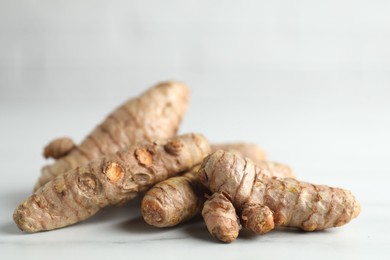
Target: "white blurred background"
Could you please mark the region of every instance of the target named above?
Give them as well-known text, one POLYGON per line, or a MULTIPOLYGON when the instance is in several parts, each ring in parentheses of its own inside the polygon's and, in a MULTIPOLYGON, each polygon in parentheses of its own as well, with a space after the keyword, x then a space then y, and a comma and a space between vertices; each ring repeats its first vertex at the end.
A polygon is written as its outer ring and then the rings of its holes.
POLYGON ((149 1, 29 1, 0 1, 0 104, 1 144, 0 153, 2 164, 9 172, 5 185, 12 187, 11 183, 18 182, 21 190, 28 193, 39 174, 40 167, 46 162, 40 157, 43 145, 57 136, 69 135, 79 142, 111 110, 128 98, 137 95, 160 80, 175 79, 188 83, 192 90, 191 106, 180 132, 195 131, 203 132, 210 140, 217 142, 243 140, 257 143, 267 150, 271 159, 291 164, 301 178, 309 181, 350 188, 364 202, 388 201, 386 184, 389 180, 390 110, 390 0, 294 1, 149 1))
POLYGON ((169 258, 197 257, 190 249, 205 253, 201 256, 229 259, 253 258, 253 248, 261 246, 262 256, 274 259, 296 256, 302 259, 388 259, 390 204, 388 192, 390 176, 390 0, 336 0, 215 1, 88 0, 81 1, 25 0, 0 0, 0 162, 2 178, 0 182, 0 251, 4 258, 39 259, 68 258, 73 255, 111 259, 113 251, 127 259, 129 255, 169 258), (222 249, 210 239, 204 226, 184 225, 178 228, 157 231, 149 227, 140 219, 139 202, 128 208, 108 210, 81 224, 56 231, 24 236, 14 225, 11 216, 16 205, 30 194, 44 161, 41 154, 43 146, 53 138, 66 135, 79 142, 113 109, 130 97, 136 96, 160 80, 176 79, 186 82, 192 90, 191 105, 180 132, 196 131, 204 133, 212 142, 244 141, 257 143, 267 151, 270 159, 290 164, 302 180, 350 189, 362 203, 363 210, 360 216, 346 227, 310 235, 290 232, 274 232, 268 236, 246 237, 222 249), (133 220, 137 229, 129 229, 133 220))

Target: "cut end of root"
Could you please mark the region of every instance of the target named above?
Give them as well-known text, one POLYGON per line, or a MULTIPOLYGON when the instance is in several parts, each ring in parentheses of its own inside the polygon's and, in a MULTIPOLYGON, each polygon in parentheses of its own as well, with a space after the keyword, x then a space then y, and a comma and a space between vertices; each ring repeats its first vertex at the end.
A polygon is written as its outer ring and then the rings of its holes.
POLYGON ((274 229, 274 220, 272 211, 267 207, 266 206, 258 205, 254 205, 250 206, 245 206, 241 214, 241 218, 243 226, 249 230, 250 230, 258 234, 264 234, 274 229))
POLYGON ((142 202, 141 210, 143 218, 147 224, 157 227, 167 227, 165 220, 166 219, 165 214, 164 215, 165 210, 160 203, 159 204, 156 200, 150 199, 150 200, 145 197, 144 198, 142 202))
POLYGON ((238 237, 239 231, 238 229, 232 229, 226 228, 222 226, 216 226, 211 232, 212 235, 217 239, 225 243, 230 243, 234 241, 238 237))
POLYGON ((27 213, 27 208, 22 205, 17 208, 16 209, 13 214, 13 220, 20 230, 27 232, 33 232, 40 231, 32 225, 31 224, 28 220, 27 213))
POLYGON ((182 141, 180 140, 171 140, 164 147, 166 151, 170 154, 175 155, 179 155, 180 153, 183 149, 184 145, 182 141))
POLYGON ((119 180, 123 178, 124 174, 124 171, 122 167, 118 163, 112 162, 114 163, 109 163, 106 167, 104 172, 111 183, 115 183, 119 180))
POLYGON ((140 164, 146 167, 150 167, 152 165, 153 161, 153 157, 151 153, 145 149, 141 148, 137 149, 136 148, 135 155, 139 163, 140 164))

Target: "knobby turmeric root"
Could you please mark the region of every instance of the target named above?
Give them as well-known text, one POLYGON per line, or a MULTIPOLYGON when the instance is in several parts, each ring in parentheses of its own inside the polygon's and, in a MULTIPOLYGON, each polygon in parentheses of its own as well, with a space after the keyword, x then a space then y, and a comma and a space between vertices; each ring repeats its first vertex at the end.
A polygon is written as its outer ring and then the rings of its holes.
MULTIPOLYGON (((190 219, 201 212, 205 199, 204 194, 209 192, 200 182, 198 175, 199 166, 196 166, 190 171, 180 176, 173 177, 159 183, 152 187, 144 196, 141 205, 141 210, 144 220, 150 225, 157 227, 167 227, 174 226, 190 219)), ((211 145, 212 151, 222 147, 226 150, 234 153, 239 156, 244 155, 253 161, 262 169, 264 173, 270 176, 285 177, 296 177, 293 171, 289 166, 269 161, 265 161, 265 152, 256 145, 252 144, 234 143, 235 144, 211 145)))
POLYGON ((323 185, 315 185, 290 178, 281 179, 264 175, 262 170, 252 163, 231 153, 220 150, 215 152, 204 159, 199 171, 199 180, 212 192, 218 194, 211 197, 204 208, 202 214, 209 230, 216 238, 229 243, 235 239, 231 234, 238 231, 235 224, 229 227, 222 226, 232 222, 231 210, 225 215, 225 210, 233 205, 244 227, 262 235, 277 226, 295 227, 307 231, 322 230, 343 225, 359 215, 361 208, 359 203, 350 191, 339 188, 334 188, 323 185), (218 219, 218 223, 213 222, 218 219))
POLYGON ((35 232, 45 230, 50 230, 67 226, 84 220, 92 216, 100 209, 110 205, 122 204, 137 196, 141 192, 146 190, 154 184, 179 173, 188 170, 195 165, 199 164, 206 155, 210 153, 210 148, 208 142, 202 135, 194 134, 187 134, 170 139, 131 146, 116 153, 91 162, 86 165, 78 167, 57 177, 38 189, 35 193, 20 204, 16 209, 13 216, 15 222, 22 231, 35 232))
POLYGON ((99 125, 90 133, 80 145, 75 146, 70 139, 58 139, 50 143, 45 149, 44 156, 58 159, 53 164, 45 166, 42 170, 42 174, 34 188, 35 190, 60 174, 108 154, 114 153, 130 145, 144 141, 150 141, 172 137, 176 134, 180 123, 188 107, 189 91, 187 86, 178 82, 163 82, 150 89, 137 98, 131 99, 115 110, 99 125))
POLYGON ((235 240, 238 236, 240 228, 240 224, 234 207, 229 199, 227 194, 216 192, 205 202, 202 212, 205 222, 208 223, 207 227, 210 233, 215 237, 222 241, 227 243, 235 240))

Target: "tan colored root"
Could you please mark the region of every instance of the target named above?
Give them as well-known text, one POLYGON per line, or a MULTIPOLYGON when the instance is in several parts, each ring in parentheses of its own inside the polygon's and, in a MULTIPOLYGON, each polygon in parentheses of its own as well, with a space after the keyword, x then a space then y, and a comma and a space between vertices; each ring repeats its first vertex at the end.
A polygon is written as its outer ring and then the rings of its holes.
POLYGON ((221 144, 212 144, 211 147, 212 152, 214 152, 218 150, 222 150, 231 152, 242 156, 246 158, 249 158, 256 163, 259 162, 266 160, 266 152, 257 145, 252 143, 223 143, 221 144))
POLYGON ((242 210, 241 214, 241 218, 242 224, 245 228, 259 234, 264 234, 275 228, 274 227, 274 223, 273 214, 271 210, 267 207, 259 204, 253 205, 245 205, 242 210))
MULTIPOLYGON (((171 227, 188 220, 192 218, 196 215, 201 212, 205 199, 204 194, 208 192, 200 182, 197 172, 198 166, 184 175, 171 178, 157 184, 146 193, 142 201, 141 210, 144 220, 150 225, 157 227, 171 227)), ((238 156, 246 155, 246 157, 258 162, 264 170, 264 173, 270 176, 286 177, 295 176, 292 170, 289 166, 273 162, 261 160, 257 160, 258 159, 260 149, 256 145, 239 143, 241 144, 232 144, 218 145, 218 148, 222 146, 226 149, 231 149, 238 156)), ((212 145, 212 149, 216 147, 212 145)))
POLYGON ((346 224, 360 213, 360 205, 351 192, 343 189, 330 187, 323 185, 315 185, 290 178, 275 178, 263 174, 262 170, 250 161, 241 158, 231 153, 220 150, 206 157, 201 166, 199 173, 200 181, 212 192, 225 192, 232 200, 234 207, 246 226, 259 233, 265 233, 272 229, 271 215, 275 226, 282 226, 295 227, 307 231, 321 230, 346 224), (270 211, 268 211, 263 207, 268 207, 270 211), (255 208, 250 209, 248 205, 255 208))
POLYGON ((225 144, 212 144, 211 147, 212 153, 218 150, 222 150, 227 151, 241 157, 251 159, 261 170, 262 168, 263 174, 270 176, 274 176, 280 178, 297 178, 292 168, 284 164, 267 160, 266 159, 266 155, 265 151, 255 144, 249 143, 227 143, 225 144))
POLYGON ((262 174, 272 177, 285 178, 296 178, 296 175, 294 171, 290 166, 276 162, 265 160, 260 160, 254 163, 262 172, 262 174))
POLYGON ((239 233, 240 227, 238 218, 234 207, 229 198, 227 198, 227 194, 216 192, 204 203, 204 206, 202 211, 202 215, 209 231, 215 238, 226 243, 230 243, 236 239, 239 233))
POLYGON ((122 204, 137 196, 141 192, 145 191, 154 184, 187 170, 200 163, 205 156, 211 152, 208 142, 202 135, 194 134, 188 134, 175 138, 131 146, 116 153, 91 162, 85 166, 81 166, 57 177, 40 188, 31 196, 21 203, 14 212, 14 221, 22 231, 35 232, 45 230, 50 230, 70 225, 86 219, 93 215, 100 209, 110 205, 122 204))
POLYGON ((206 191, 197 178, 196 175, 200 165, 193 168, 188 172, 180 176, 173 177, 159 183, 152 187, 145 195, 142 200, 141 207, 141 211, 144 219, 147 223, 156 227, 168 227, 173 226, 190 219, 200 211, 204 203, 203 195, 206 191))
MULTIPOLYGON (((150 89, 137 98, 131 99, 115 110, 99 125, 90 133, 80 145, 73 147, 66 156, 58 156, 59 159, 52 164, 45 166, 42 170, 42 174, 35 186, 34 190, 61 174, 76 167, 87 163, 102 156, 114 153, 130 145, 144 141, 150 141, 172 137, 176 134, 180 123, 187 109, 189 96, 189 90, 187 86, 178 82, 163 82, 150 89)), ((52 156, 54 152, 48 152, 48 156, 52 156)), ((54 145, 49 145, 49 149, 54 145)))
POLYGON ((76 146, 73 141, 73 140, 67 137, 62 137, 54 140, 49 143, 44 149, 43 155, 45 158, 49 158, 58 159, 65 156, 66 155, 73 150, 76 146))

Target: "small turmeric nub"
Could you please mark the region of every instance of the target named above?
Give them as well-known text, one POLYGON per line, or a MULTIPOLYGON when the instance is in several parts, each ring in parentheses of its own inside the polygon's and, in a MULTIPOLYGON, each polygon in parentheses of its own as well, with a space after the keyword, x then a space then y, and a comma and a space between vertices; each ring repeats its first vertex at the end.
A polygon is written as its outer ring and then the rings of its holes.
POLYGON ((168 143, 165 146, 165 150, 169 153, 173 155, 175 155, 179 154, 183 147, 182 143, 176 141, 172 141, 168 143))
POLYGON ((152 164, 152 156, 147 150, 143 149, 138 149, 135 151, 135 155, 137 159, 140 164, 146 167, 150 167, 152 164))
POLYGON ((206 225, 210 233, 216 238, 226 243, 230 243, 236 239, 239 233, 240 227, 239 221, 234 207, 229 198, 228 199, 228 194, 224 194, 223 192, 215 192, 205 203, 202 212, 203 217, 206 225))
POLYGON ((115 162, 110 162, 105 168, 104 172, 111 183, 116 183, 118 180, 123 178, 124 176, 124 170, 121 165, 115 162))
POLYGON ((231 152, 242 157, 251 159, 255 163, 263 161, 267 159, 266 152, 261 148, 257 145, 253 143, 243 143, 239 142, 237 143, 226 143, 212 144, 211 147, 212 152, 214 152, 218 150, 222 150, 231 152))
POLYGON ((58 159, 66 155, 73 150, 76 146, 73 141, 73 140, 67 137, 62 137, 54 140, 45 146, 44 150, 43 155, 45 158, 49 158, 58 159))
POLYGON ((274 227, 274 223, 273 214, 271 210, 266 206, 257 204, 255 205, 250 205, 244 206, 240 216, 242 221, 242 225, 247 229, 259 234, 264 234, 275 228, 274 227))

